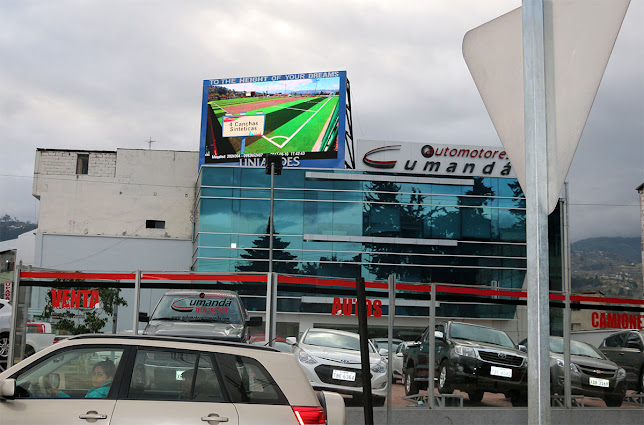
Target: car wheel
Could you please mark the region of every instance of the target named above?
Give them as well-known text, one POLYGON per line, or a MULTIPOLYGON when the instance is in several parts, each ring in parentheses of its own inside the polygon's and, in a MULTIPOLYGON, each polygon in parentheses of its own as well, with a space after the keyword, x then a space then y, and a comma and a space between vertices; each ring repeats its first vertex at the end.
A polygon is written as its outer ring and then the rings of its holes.
POLYGON ((447 361, 444 360, 441 364, 439 369, 438 386, 439 393, 444 394, 453 394, 454 389, 449 387, 448 380, 447 361))
POLYGON ((523 407, 527 406, 527 393, 523 393, 517 390, 515 390, 510 393, 510 399, 513 407, 523 407))
POLYGON ((405 373, 403 373, 401 377, 401 384, 404 386, 406 386, 406 380, 407 374, 405 373))
POLYGON ((640 392, 644 393, 644 366, 643 366, 641 371, 640 372, 639 380, 640 392))
POLYGON ((0 335, 0 359, 5 359, 8 357, 9 349, 9 335, 8 333, 4 333, 0 335))
POLYGON ((372 400, 373 407, 382 407, 385 405, 386 397, 380 397, 374 396, 372 400))
POLYGON ((624 398, 621 396, 607 396, 603 399, 607 407, 619 407, 622 405, 624 398))
POLYGON ((471 402, 480 402, 482 399, 484 395, 484 391, 479 390, 472 392, 468 392, 468 397, 471 402))
POLYGON ((407 396, 417 394, 419 391, 417 383, 415 380, 415 370, 413 367, 405 369, 405 393, 407 396))

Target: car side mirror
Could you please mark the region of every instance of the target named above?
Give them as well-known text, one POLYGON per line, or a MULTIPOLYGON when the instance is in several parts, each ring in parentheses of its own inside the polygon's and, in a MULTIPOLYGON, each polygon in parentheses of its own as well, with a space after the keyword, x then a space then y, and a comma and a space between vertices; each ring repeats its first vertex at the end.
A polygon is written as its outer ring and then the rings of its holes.
POLYGON ((246 325, 250 327, 257 327, 261 326, 263 321, 262 317, 258 316, 252 316, 246 321, 246 325))
POLYGON ((526 352, 527 354, 527 347, 524 345, 518 345, 518 349, 523 352, 526 352))
POLYGON ((382 348, 378 350, 378 352, 379 354, 384 357, 388 357, 388 349, 386 348, 382 348))
POLYGON ((150 318, 147 312, 139 312, 139 319, 137 319, 141 322, 146 322, 146 323, 150 321, 150 318))
POLYGON ((435 338, 443 340, 444 336, 443 332, 439 331, 436 331, 434 332, 435 338))
POLYGON ((297 345, 297 341, 296 337, 287 337, 285 341, 290 345, 297 345))
POLYGON ((8 399, 10 400, 15 398, 16 387, 16 383, 15 379, 8 378, 0 381, 0 398, 4 399, 8 399))
POLYGON ((398 352, 397 354, 396 352, 396 357, 404 357, 404 356, 403 352, 398 352))

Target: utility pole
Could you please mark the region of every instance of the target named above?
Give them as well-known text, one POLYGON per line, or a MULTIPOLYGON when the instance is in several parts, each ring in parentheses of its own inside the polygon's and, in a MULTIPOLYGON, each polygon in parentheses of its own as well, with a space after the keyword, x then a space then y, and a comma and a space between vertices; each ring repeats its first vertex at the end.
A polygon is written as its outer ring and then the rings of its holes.
POLYGON ((149 146, 149 148, 147 149, 151 150, 151 146, 153 142, 154 143, 157 141, 152 140, 150 136, 149 141, 147 141, 147 142, 149 146))

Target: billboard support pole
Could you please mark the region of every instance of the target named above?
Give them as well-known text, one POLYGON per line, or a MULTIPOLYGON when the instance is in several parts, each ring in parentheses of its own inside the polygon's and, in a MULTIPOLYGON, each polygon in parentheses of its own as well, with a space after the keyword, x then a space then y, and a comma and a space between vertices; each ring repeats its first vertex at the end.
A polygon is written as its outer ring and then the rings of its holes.
POLYGON ((554 91, 551 66, 553 62, 545 58, 547 54, 552 54, 552 17, 544 18, 544 0, 523 0, 522 16, 524 92, 524 110, 526 189, 527 294, 528 304, 528 385, 528 425, 551 425, 550 401, 549 298, 548 204, 548 162, 547 147, 548 139, 554 136, 554 91))

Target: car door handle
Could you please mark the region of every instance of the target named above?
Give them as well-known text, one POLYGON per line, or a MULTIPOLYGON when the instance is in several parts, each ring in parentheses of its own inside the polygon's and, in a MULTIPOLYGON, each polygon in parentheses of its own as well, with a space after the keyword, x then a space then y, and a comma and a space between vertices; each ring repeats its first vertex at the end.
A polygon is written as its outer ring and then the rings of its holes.
POLYGON ((212 413, 205 417, 201 417, 202 422, 203 421, 210 422, 228 422, 230 418, 226 417, 222 417, 217 414, 213 413, 212 413))
POLYGON ((95 420, 102 419, 107 419, 107 415, 103 414, 99 414, 98 412, 94 411, 89 411, 85 414, 78 415, 80 419, 91 419, 95 420))

